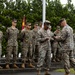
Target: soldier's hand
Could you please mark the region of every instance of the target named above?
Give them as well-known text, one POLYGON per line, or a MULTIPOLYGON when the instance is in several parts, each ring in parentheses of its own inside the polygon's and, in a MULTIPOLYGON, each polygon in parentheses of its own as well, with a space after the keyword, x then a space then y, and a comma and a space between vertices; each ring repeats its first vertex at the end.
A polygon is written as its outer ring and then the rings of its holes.
POLYGON ((48 37, 47 36, 45 40, 49 40, 51 38, 48 37))
POLYGON ((56 36, 53 38, 58 39, 60 38, 60 36, 56 36))

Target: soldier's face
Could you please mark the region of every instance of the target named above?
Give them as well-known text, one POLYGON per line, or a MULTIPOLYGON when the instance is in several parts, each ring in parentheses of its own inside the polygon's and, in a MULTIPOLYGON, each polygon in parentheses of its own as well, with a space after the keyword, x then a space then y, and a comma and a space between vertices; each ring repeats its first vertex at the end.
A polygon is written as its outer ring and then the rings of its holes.
POLYGON ((15 26, 17 25, 17 22, 13 21, 15 22, 12 22, 12 25, 15 26))
POLYGON ((66 21, 65 20, 61 22, 61 25, 62 27, 66 25, 66 21))
POLYGON ((27 28, 30 29, 31 29, 31 25, 28 25, 27 28))
POLYGON ((48 25, 44 25, 44 29, 47 30, 49 28, 48 25))
POLYGON ((38 25, 34 25, 34 28, 38 28, 38 25))

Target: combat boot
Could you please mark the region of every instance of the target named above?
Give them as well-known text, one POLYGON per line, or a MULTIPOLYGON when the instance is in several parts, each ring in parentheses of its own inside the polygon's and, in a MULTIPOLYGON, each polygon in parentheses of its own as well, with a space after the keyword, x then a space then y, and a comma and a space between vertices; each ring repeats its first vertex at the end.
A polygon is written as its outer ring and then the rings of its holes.
POLYGON ((52 62, 56 62, 55 58, 54 60, 53 58, 52 62))
POLYGON ((20 68, 15 64, 12 66, 15 68, 20 68))
POLYGON ((47 72, 46 70, 45 75, 51 75, 48 70, 47 72))
POLYGON ((0 66, 0 69, 2 69, 4 68, 0 66))
POLYGON ((33 63, 29 63, 29 67, 34 68, 36 67, 33 65, 31 64, 33 63))
POLYGON ((69 74, 64 74, 67 75, 71 75, 69 74))
POLYGON ((10 69, 9 64, 7 64, 6 67, 6 69, 10 69))
POLYGON ((40 70, 37 70, 37 75, 40 75, 40 70))
POLYGON ((25 67, 25 64, 23 62, 21 66, 24 70, 25 67))

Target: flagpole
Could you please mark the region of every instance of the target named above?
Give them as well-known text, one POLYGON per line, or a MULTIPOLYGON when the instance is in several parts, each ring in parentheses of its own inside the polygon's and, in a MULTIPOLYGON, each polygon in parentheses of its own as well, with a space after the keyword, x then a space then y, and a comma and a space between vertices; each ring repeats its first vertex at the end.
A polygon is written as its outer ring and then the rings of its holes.
POLYGON ((42 20, 43 22, 42 27, 44 27, 44 23, 46 19, 46 0, 42 0, 43 2, 43 11, 42 15, 43 13, 42 17, 43 15, 42 20))

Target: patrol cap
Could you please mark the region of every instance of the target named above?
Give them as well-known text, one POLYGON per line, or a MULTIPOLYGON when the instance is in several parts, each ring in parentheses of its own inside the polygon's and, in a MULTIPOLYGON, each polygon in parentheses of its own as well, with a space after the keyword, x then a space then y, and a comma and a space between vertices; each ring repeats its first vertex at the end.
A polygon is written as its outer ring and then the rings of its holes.
POLYGON ((38 26, 38 22, 36 22, 35 21, 34 26, 38 26))
POLYGON ((51 23, 51 22, 47 20, 43 23, 49 27, 51 23))
POLYGON ((27 22, 26 24, 27 26, 31 26, 31 23, 27 22))
POLYGON ((64 20, 65 22, 65 18, 63 18, 59 20, 59 26, 64 20))
POLYGON ((13 22, 17 23, 17 20, 16 19, 12 19, 12 23, 13 22))
POLYGON ((47 20, 43 23, 46 24, 51 24, 51 22, 47 20))

